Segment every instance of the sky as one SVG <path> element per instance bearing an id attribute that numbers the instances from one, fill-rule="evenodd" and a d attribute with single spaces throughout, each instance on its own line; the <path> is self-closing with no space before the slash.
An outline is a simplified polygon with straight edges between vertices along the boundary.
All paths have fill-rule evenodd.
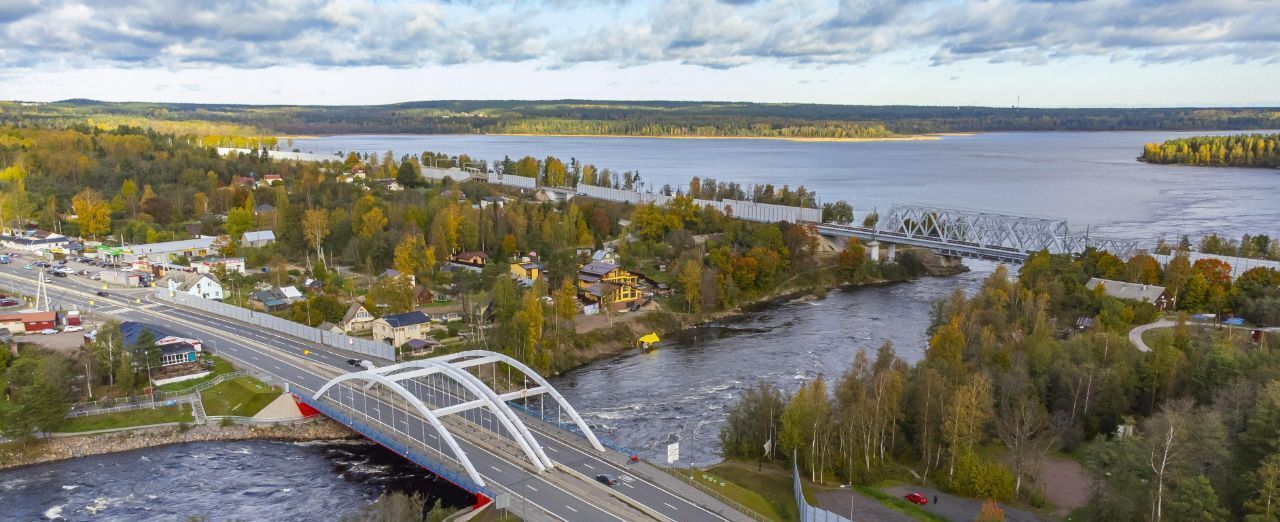
<path id="1" fill-rule="evenodd" d="M 539 1 L 243 0 L 212 2 L 181 0 L 0 0 L 0 99 L 34 101 L 86 98 L 113 101 L 346 105 L 444 99 L 544 99 L 677 100 L 1051 107 L 1280 106 L 1280 0 L 775 0 L 543 0 Z"/>

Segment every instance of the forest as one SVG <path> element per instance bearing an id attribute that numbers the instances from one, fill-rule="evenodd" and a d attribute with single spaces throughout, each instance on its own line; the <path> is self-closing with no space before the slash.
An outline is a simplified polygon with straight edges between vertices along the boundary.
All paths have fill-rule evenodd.
<path id="1" fill-rule="evenodd" d="M 1155 143 L 1147 143 L 1138 159 L 1147 163 L 1204 166 L 1280 168 L 1280 134 L 1258 134 L 1254 133 L 1219 136 L 1200 136 L 1171 139 L 1159 144 Z"/>
<path id="2" fill-rule="evenodd" d="M 818 104 L 640 101 L 553 100 L 545 101 L 424 101 L 372 106 L 266 106 L 219 104 L 112 103 L 89 100 L 67 100 L 62 102 L 35 104 L 0 102 L 0 125 L 34 121 L 43 125 L 65 125 L 90 120 L 107 124 L 143 125 L 164 132 L 185 133 L 196 129 L 200 135 L 251 136 L 368 133 L 597 135 L 676 137 L 871 138 L 951 132 L 1167 130 L 1243 130 L 1280 127 L 1280 112 L 1272 108 L 1201 108 L 1059 109 L 956 106 L 867 106 Z"/>
<path id="3" fill-rule="evenodd" d="M 1038 507 L 1046 502 L 1033 480 L 1040 463 L 1056 451 L 1080 461 L 1096 481 L 1089 504 L 1074 512 L 1073 520 L 1279 520 L 1280 467 L 1280 336 L 1268 333 L 1255 342 L 1247 334 L 1178 318 L 1174 327 L 1150 331 L 1150 352 L 1137 351 L 1124 335 L 1134 326 L 1152 322 L 1159 314 L 1151 304 L 1117 300 L 1083 286 L 1090 276 L 1169 285 L 1185 311 L 1229 308 L 1236 294 L 1278 295 L 1277 271 L 1258 268 L 1233 285 L 1217 263 L 1187 263 L 1185 255 L 1164 271 L 1148 256 L 1135 256 L 1127 264 L 1104 253 L 1092 252 L 1079 258 L 1036 253 L 1014 277 L 1001 265 L 972 297 L 959 291 L 934 306 L 925 358 L 913 367 L 901 361 L 888 343 L 872 354 L 862 349 L 844 371 L 821 374 L 790 392 L 762 383 L 743 395 L 720 434 L 726 457 L 788 461 L 793 451 L 808 479 L 820 483 L 874 484 L 889 477 L 927 483 L 960 495 Z M 780 442 L 773 454 L 760 454 L 766 439 Z M 1093 326 L 1083 330 L 1076 326 L 1078 317 L 1093 318 Z M 902 475 L 900 465 L 913 469 L 913 476 Z"/>

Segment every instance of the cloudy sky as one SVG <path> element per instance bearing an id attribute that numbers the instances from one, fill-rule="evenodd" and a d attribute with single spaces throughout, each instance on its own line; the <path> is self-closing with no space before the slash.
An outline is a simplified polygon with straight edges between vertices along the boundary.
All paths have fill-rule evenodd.
<path id="1" fill-rule="evenodd" d="M 1280 0 L 982 0 L 545 0 L 539 1 L 249 0 L 214 2 L 187 0 L 0 0 L 0 99 L 46 101 L 77 97 L 113 100 L 313 104 L 368 104 L 430 99 L 657 99 L 894 104 L 1066 106 L 1280 105 Z"/>

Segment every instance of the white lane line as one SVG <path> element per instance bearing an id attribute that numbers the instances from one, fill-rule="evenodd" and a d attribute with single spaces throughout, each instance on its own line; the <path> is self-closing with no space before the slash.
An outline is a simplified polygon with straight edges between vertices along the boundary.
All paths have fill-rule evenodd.
<path id="1" fill-rule="evenodd" d="M 623 485 L 630 488 L 634 489 L 636 487 L 631 484 L 626 482 L 624 482 Z"/>
<path id="2" fill-rule="evenodd" d="M 583 462 L 583 465 L 590 469 L 594 471 L 595 469 L 595 467 L 590 465 L 589 463 Z"/>
<path id="3" fill-rule="evenodd" d="M 547 449 L 551 451 L 559 453 L 558 452 L 558 450 L 554 447 L 548 445 L 546 448 Z"/>
<path id="4" fill-rule="evenodd" d="M 678 510 L 679 509 L 675 507 L 668 503 L 664 502 L 662 503 L 674 510 Z"/>
<path id="5" fill-rule="evenodd" d="M 526 487 L 535 492 L 539 491 L 531 485 L 525 483 Z"/>
<path id="6" fill-rule="evenodd" d="M 576 513 L 579 511 L 570 506 L 566 505 L 565 508 L 570 510 Z"/>
<path id="7" fill-rule="evenodd" d="M 501 472 L 501 470 L 495 466 L 490 465 L 490 466 L 494 471 Z"/>

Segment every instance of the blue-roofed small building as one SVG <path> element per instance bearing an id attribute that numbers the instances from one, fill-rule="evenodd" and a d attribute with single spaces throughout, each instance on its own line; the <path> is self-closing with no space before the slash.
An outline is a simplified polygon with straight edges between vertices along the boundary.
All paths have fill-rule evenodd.
<path id="1" fill-rule="evenodd" d="M 201 340 L 178 336 L 172 331 L 157 325 L 128 321 L 120 324 L 124 346 L 134 352 L 132 359 L 141 371 L 145 371 L 147 358 L 145 348 L 138 345 L 144 331 L 149 331 L 154 341 L 154 351 L 151 359 L 154 365 L 149 370 L 154 385 L 162 385 L 206 376 L 209 372 L 202 363 L 203 347 Z"/>
<path id="2" fill-rule="evenodd" d="M 381 340 L 395 346 L 401 346 L 412 339 L 425 339 L 434 326 L 429 315 L 420 311 L 412 311 L 403 313 L 387 315 L 373 321 L 373 339 Z"/>

